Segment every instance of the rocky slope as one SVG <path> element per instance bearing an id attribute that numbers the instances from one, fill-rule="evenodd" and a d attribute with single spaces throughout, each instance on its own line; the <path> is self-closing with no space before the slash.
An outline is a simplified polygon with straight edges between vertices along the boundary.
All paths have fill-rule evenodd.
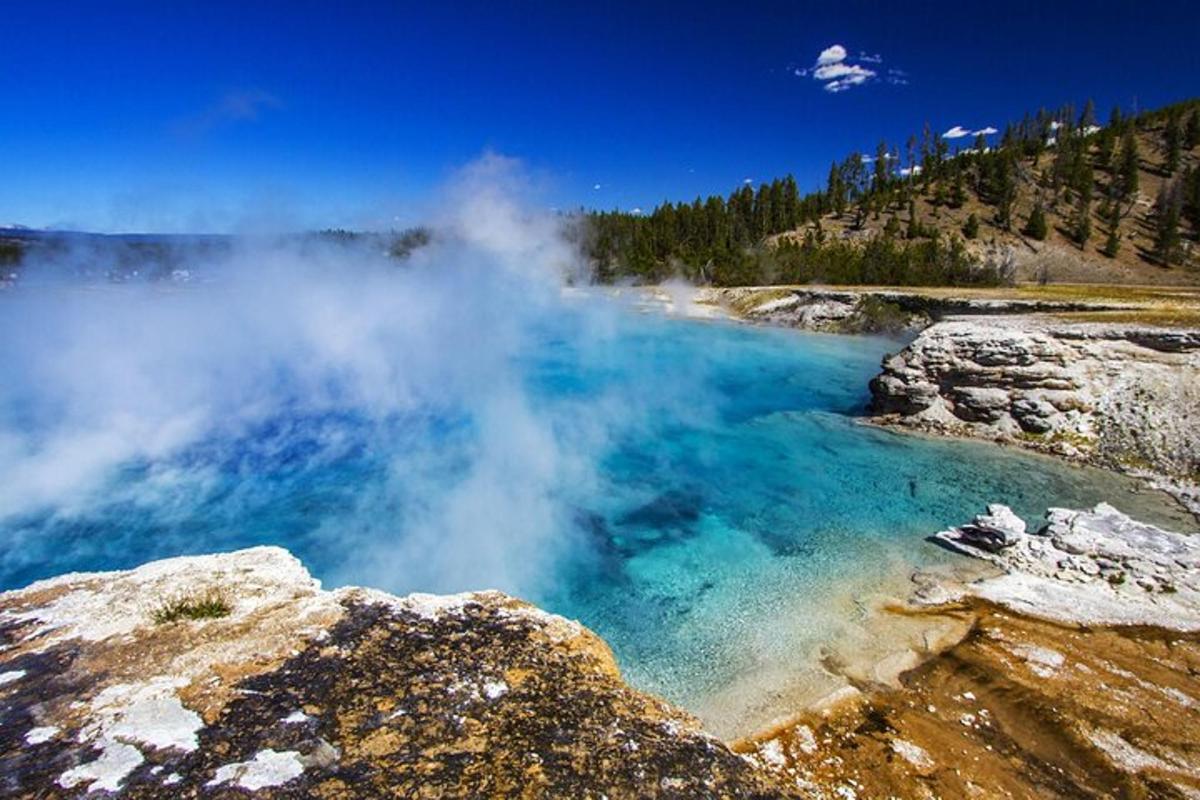
<path id="1" fill-rule="evenodd" d="M 359 589 L 324 592 L 293 557 L 278 548 L 258 548 L 222 555 L 170 559 L 125 572 L 68 575 L 0 596 L 0 796 L 51 798 L 102 792 L 129 797 L 362 797 L 790 797 L 771 776 L 702 732 L 688 715 L 623 685 L 608 647 L 583 627 L 496 592 L 403 598 Z"/>
<path id="2" fill-rule="evenodd" d="M 1158 478 L 1197 510 L 1195 486 L 1200 479 L 1200 331 L 1107 323 L 1068 323 L 1034 315 L 999 317 L 953 317 L 929 327 L 905 348 L 884 360 L 881 374 L 871 381 L 872 409 L 880 422 L 939 433 L 995 439 L 1078 460 Z"/>

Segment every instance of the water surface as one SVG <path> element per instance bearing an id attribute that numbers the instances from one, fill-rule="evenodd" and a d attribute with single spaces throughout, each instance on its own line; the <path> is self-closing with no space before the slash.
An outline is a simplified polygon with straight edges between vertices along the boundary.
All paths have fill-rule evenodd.
<path id="1" fill-rule="evenodd" d="M 608 309 L 598 313 L 582 299 L 575 307 L 529 318 L 503 350 L 469 337 L 446 345 L 446 359 L 482 348 L 480 362 L 408 388 L 366 393 L 338 367 L 309 374 L 296 358 L 248 358 L 240 349 L 213 364 L 185 348 L 166 360 L 215 379 L 196 392 L 232 394 L 239 402 L 160 447 L 146 447 L 100 471 L 101 479 L 38 503 L 10 503 L 0 521 L 0 588 L 64 572 L 129 567 L 154 558 L 270 543 L 287 547 L 327 584 L 367 584 L 398 592 L 503 588 L 585 623 L 610 642 L 629 681 L 690 708 L 721 733 L 738 732 L 752 716 L 745 708 L 753 692 L 783 692 L 797 675 L 816 670 L 827 643 L 841 635 L 858 601 L 916 565 L 952 558 L 923 540 L 931 533 L 969 517 L 989 502 L 1005 502 L 1033 522 L 1051 505 L 1084 506 L 1103 500 L 1152 520 L 1172 521 L 1172 510 L 1156 495 L 1133 494 L 1127 481 L 986 445 L 898 435 L 859 424 L 869 379 L 895 342 L 683 321 Z M 6 429 L 33 431 L 25 449 L 64 433 L 56 406 L 29 384 L 7 390 Z M 401 373 L 430 369 L 404 338 L 378 356 Z M 86 424 L 73 434 L 85 451 L 92 432 Z M 178 378 L 152 358 L 149 371 L 166 370 L 163 388 Z M 14 464 L 28 453 L 0 448 Z"/>

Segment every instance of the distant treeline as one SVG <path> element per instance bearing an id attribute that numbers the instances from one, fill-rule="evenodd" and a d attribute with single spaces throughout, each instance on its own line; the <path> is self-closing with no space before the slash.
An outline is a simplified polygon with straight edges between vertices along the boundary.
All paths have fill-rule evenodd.
<path id="1" fill-rule="evenodd" d="M 946 139 L 929 131 L 909 138 L 904 151 L 881 141 L 872 158 L 856 152 L 830 167 L 825 189 L 801 195 L 792 176 L 687 203 L 665 202 L 646 215 L 617 211 L 587 213 L 577 234 L 599 282 L 633 279 L 652 283 L 677 275 L 702 284 L 733 285 L 804 282 L 945 285 L 995 284 L 1008 279 L 1002 266 L 972 263 L 962 240 L 979 237 L 981 223 L 998 230 L 1012 231 L 1019 187 L 1034 184 L 1039 192 L 1077 204 L 1070 234 L 1081 246 L 1091 235 L 1092 204 L 1098 200 L 1110 237 L 1105 254 L 1116 255 L 1120 224 L 1131 211 L 1138 187 L 1139 131 L 1157 131 L 1169 179 L 1155 206 L 1155 257 L 1164 264 L 1178 263 L 1181 219 L 1200 231 L 1200 168 L 1180 169 L 1182 152 L 1200 145 L 1200 101 L 1192 100 L 1131 118 L 1115 108 L 1103 128 L 1097 124 L 1090 100 L 1078 115 L 1072 106 L 1037 113 L 1007 127 L 994 148 L 981 132 L 970 148 L 950 153 Z M 944 231 L 919 218 L 913 201 L 918 197 L 935 207 L 960 208 L 971 198 L 987 207 L 984 219 L 972 214 L 960 230 Z M 1039 199 L 1022 230 L 1034 238 L 1045 238 L 1045 211 Z M 864 230 L 867 219 L 879 220 L 882 213 L 890 215 L 884 228 L 873 233 Z M 847 236 L 828 236 L 821 224 L 835 221 Z M 1052 151 L 1052 161 L 1035 176 L 1034 169 Z M 775 235 L 802 230 L 801 234 L 771 240 Z"/>
<path id="2" fill-rule="evenodd" d="M 19 272 L 26 264 L 34 262 L 64 269 L 82 278 L 120 282 L 136 278 L 151 281 L 171 278 L 182 270 L 190 270 L 219 261 L 232 253 L 236 239 L 230 236 L 214 235 L 111 235 L 22 229 L 0 235 L 0 266 Z M 335 229 L 294 235 L 288 238 L 301 247 L 311 243 L 330 243 L 369 247 L 397 259 L 405 259 L 416 249 L 429 243 L 431 239 L 430 228 L 417 227 L 404 230 L 382 233 L 366 233 Z M 7 280 L 7 274 L 0 274 L 0 281 Z"/>
<path id="3" fill-rule="evenodd" d="M 314 234 L 318 239 L 345 243 L 371 243 L 395 258 L 407 258 L 413 251 L 430 243 L 433 236 L 431 228 L 418 226 L 398 231 L 393 231 L 384 233 L 351 231 L 343 229 L 327 229 Z"/>

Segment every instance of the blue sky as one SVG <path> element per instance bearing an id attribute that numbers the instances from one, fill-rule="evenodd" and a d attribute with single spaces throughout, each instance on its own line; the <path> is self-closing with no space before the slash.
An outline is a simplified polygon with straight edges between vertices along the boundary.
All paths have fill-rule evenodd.
<path id="1" fill-rule="evenodd" d="M 856 148 L 869 152 L 882 137 L 899 144 L 928 121 L 934 129 L 998 127 L 1028 110 L 1094 97 L 1103 118 L 1112 105 L 1151 107 L 1200 93 L 1200 3 L 1030 2 L 933 4 L 759 2 L 617 3 L 510 2 L 444 3 L 179 2 L 8 3 L 0 14 L 0 222 L 100 230 L 218 231 L 256 225 L 381 227 L 420 219 L 430 193 L 461 165 L 489 150 L 523 160 L 538 189 L 538 202 L 550 207 L 648 208 L 660 201 L 728 191 L 745 178 L 766 179 L 792 172 L 806 189 L 821 183 L 831 161 Z M 813 74 L 819 55 L 835 44 L 846 50 L 827 53 L 823 82 Z M 845 91 L 830 91 L 829 82 L 848 78 Z"/>

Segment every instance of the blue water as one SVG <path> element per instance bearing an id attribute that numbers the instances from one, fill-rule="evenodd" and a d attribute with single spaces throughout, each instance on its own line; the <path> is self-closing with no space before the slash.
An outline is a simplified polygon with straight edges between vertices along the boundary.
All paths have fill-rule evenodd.
<path id="1" fill-rule="evenodd" d="M 898 435 L 860 425 L 869 379 L 894 340 L 827 336 L 676 320 L 624 311 L 571 309 L 535 316 L 499 351 L 482 338 L 457 342 L 459 358 L 481 349 L 480 362 L 439 373 L 410 385 L 391 381 L 381 399 L 332 369 L 305 374 L 301 360 L 224 355 L 218 368 L 201 359 L 187 373 L 215 375 L 196 395 L 221 389 L 241 398 L 191 432 L 120 458 L 76 491 L 47 491 L 44 503 L 12 505 L 0 519 L 0 587 L 9 588 L 65 571 L 125 568 L 155 558 L 270 543 L 287 547 L 327 584 L 368 584 L 395 591 L 455 591 L 499 586 L 589 625 L 610 643 L 630 681 L 707 715 L 720 695 L 758 671 L 775 672 L 813 656 L 837 628 L 836 592 L 867 592 L 911 565 L 950 558 L 923 538 L 999 500 L 1035 521 L 1048 505 L 1133 504 L 1143 516 L 1170 513 L 1156 498 L 1130 496 L 1117 478 L 983 445 Z M 0 447 L 0 458 L 33 460 L 54 434 L 70 442 L 95 431 L 63 432 L 57 414 L 68 393 L 38 394 L 29 365 L 8 360 L 4 366 L 30 383 L 5 391 L 5 431 L 34 431 L 17 447 Z M 415 374 L 423 362 L 405 339 L 399 355 Z M 169 369 L 148 356 L 138 370 Z M 166 359 L 176 364 L 195 355 L 187 348 Z"/>

